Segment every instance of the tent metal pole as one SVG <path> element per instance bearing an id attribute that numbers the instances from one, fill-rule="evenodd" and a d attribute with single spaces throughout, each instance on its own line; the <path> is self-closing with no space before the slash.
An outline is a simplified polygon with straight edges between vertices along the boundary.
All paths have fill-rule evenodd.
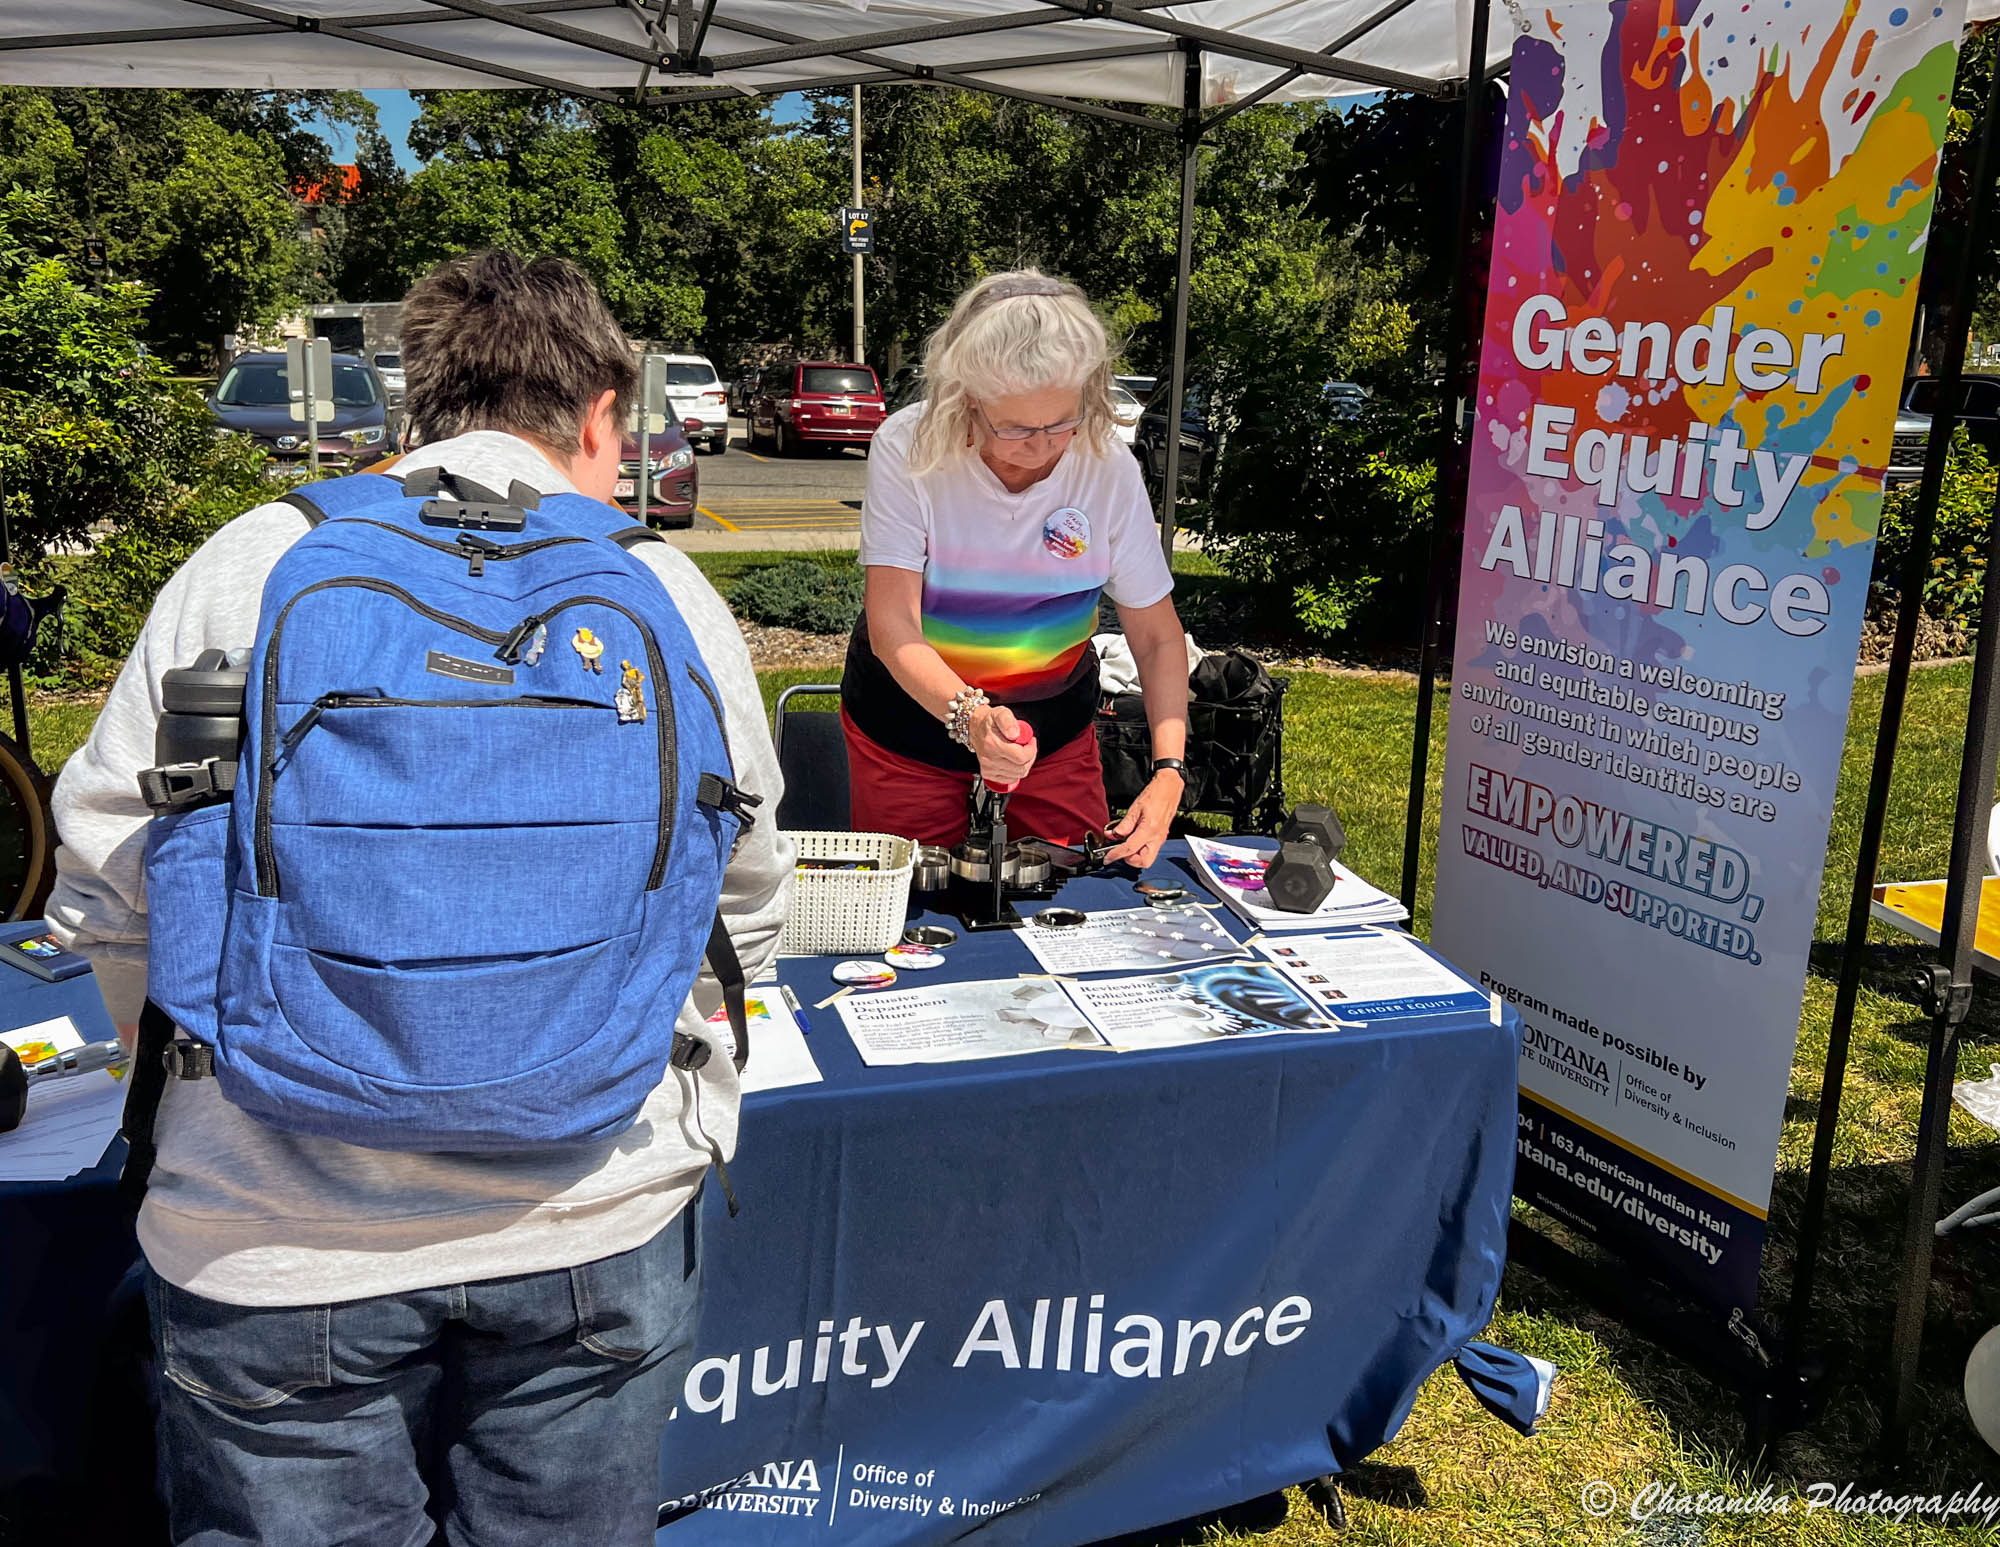
<path id="1" fill-rule="evenodd" d="M 1160 498 L 1160 526 L 1163 551 L 1171 567 L 1179 490 L 1182 415 L 1184 405 L 1194 209 L 1201 138 L 1202 58 L 1199 46 L 1187 43 L 1179 133 L 1183 158 L 1169 393 L 1165 421 L 1165 461 Z"/>
<path id="2" fill-rule="evenodd" d="M 739 26 L 735 17 L 724 18 L 722 29 L 779 42 L 783 46 L 716 56 L 713 62 L 719 73 L 770 64 L 938 41 L 963 36 L 982 36 L 1015 29 L 1058 26 L 1071 19 L 1052 1 L 1035 9 L 865 33 L 814 39 L 761 26 Z M 1184 0 L 1129 0 L 1130 8 L 1141 10 L 1177 4 Z"/>
<path id="3" fill-rule="evenodd" d="M 881 54 L 840 45 L 835 57 L 884 71 L 883 80 L 901 80 L 920 85 L 944 85 L 1037 103 L 1064 111 L 1074 111 L 1157 131 L 1169 129 L 1158 119 L 1113 107 L 1081 104 L 1068 99 L 971 78 L 966 71 L 994 67 L 977 63 L 945 67 L 903 62 Z M 751 95 L 774 95 L 790 90 L 856 83 L 876 77 L 849 77 L 847 83 L 824 79 L 782 84 L 760 84 Z M 724 27 L 744 34 L 782 41 L 795 41 L 795 34 L 733 18 Z M 708 89 L 706 96 L 743 95 L 744 89 L 724 86 Z M 698 100 L 692 96 L 677 93 L 665 98 L 669 101 Z M 719 70 L 729 65 L 726 59 L 713 61 Z"/>
<path id="4" fill-rule="evenodd" d="M 1274 78 L 1259 89 L 1219 110 L 1205 122 L 1204 131 L 1210 130 L 1265 100 L 1308 72 L 1300 68 L 1293 68 Z M 1331 56 L 1351 45 L 1412 4 L 1416 0 L 1391 0 L 1388 5 L 1368 17 L 1327 45 L 1321 52 Z"/>
<path id="5" fill-rule="evenodd" d="M 412 43 L 393 40 L 348 26 L 337 19 L 321 19 L 310 30 L 361 45 L 551 91 L 606 102 L 618 101 L 610 92 Z M 286 31 L 297 31 L 286 14 L 248 0 L 190 0 L 193 4 L 262 21 L 283 23 Z"/>
<path id="6" fill-rule="evenodd" d="M 0 52 L 31 49 L 136 44 L 164 41 L 187 41 L 239 36 L 265 36 L 298 32 L 296 20 L 280 22 L 253 22 L 123 30 L 113 34 L 104 31 L 0 37 Z M 460 20 L 450 10 L 434 7 L 419 11 L 357 14 L 340 18 L 341 25 L 355 29 L 418 26 Z M 527 15 L 562 12 L 617 10 L 616 0 L 527 0 L 509 8 L 510 13 Z"/>
<path id="7" fill-rule="evenodd" d="M 1931 1272 L 1959 1032 L 1971 1008 L 1976 929 L 1984 874 L 1988 810 L 2000 761 L 2000 598 L 1983 602 L 1965 745 L 1962 757 L 1945 904 L 1938 934 L 1944 957 L 1920 977 L 1932 1021 L 1902 1252 L 1903 1269 L 1890 1345 L 1891 1393 L 1881 1439 L 1884 1460 L 1899 1460 L 1905 1451 L 1915 1402 L 1917 1367 Z M 1987 574 L 2000 571 L 2000 511 L 1997 507 L 1990 525 L 1985 562 Z M 1963 313 L 1954 318 L 1954 330 L 1964 329 Z"/>
<path id="8" fill-rule="evenodd" d="M 1200 44 L 1211 52 L 1277 67 L 1299 67 L 1306 73 L 1432 96 L 1444 95 L 1439 83 L 1428 78 L 1268 42 L 1158 14 L 1150 14 L 1129 0 L 1049 0 L 1049 3 L 1088 17 L 1100 17 L 1162 32 Z"/>
<path id="9" fill-rule="evenodd" d="M 1413 737 L 1400 898 L 1414 917 L 1427 792 L 1429 753 L 1438 655 L 1447 587 L 1445 541 L 1450 525 L 1448 507 L 1451 493 L 1449 471 L 1459 445 L 1458 405 L 1453 396 L 1465 370 L 1465 333 L 1477 334 L 1477 326 L 1461 328 L 1468 249 L 1474 224 L 1474 203 L 1482 189 L 1485 70 L 1491 0 L 1474 0 L 1464 99 L 1458 196 L 1446 296 L 1447 339 L 1445 376 L 1441 394 L 1442 421 L 1435 476 L 1415 724 Z"/>
<path id="10" fill-rule="evenodd" d="M 1983 124 L 1975 155 L 1966 237 L 1952 282 L 1953 303 L 1950 336 L 1939 377 L 1910 547 L 1899 583 L 1898 615 L 1854 876 L 1805 1195 L 1783 1341 L 1786 1359 L 1795 1367 L 1804 1354 L 1823 1232 L 1834 1144 L 1879 859 L 1925 583 L 1929 573 L 1938 506 L 1951 438 L 1959 417 L 1963 361 L 1969 330 L 1980 237 L 1988 214 L 1996 125 L 2000 125 L 2000 70 L 1990 80 Z M 1928 1244 L 1923 1247 L 1928 1276 Z"/>
<path id="11" fill-rule="evenodd" d="M 545 19 L 485 0 L 433 0 L 436 4 L 448 10 L 585 49 L 649 66 L 670 64 L 673 58 L 653 48 L 629 43 L 603 34 Z"/>

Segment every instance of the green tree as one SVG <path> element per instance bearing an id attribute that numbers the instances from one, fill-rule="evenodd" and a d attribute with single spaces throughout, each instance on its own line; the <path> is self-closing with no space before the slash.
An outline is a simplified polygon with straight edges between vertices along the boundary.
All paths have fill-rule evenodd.
<path id="1" fill-rule="evenodd" d="M 110 279 L 141 281 L 156 293 L 146 321 L 148 339 L 187 366 L 206 368 L 225 333 L 241 323 L 263 323 L 295 305 L 312 272 L 300 236 L 293 190 L 328 176 L 330 153 L 308 122 L 317 114 L 372 122 L 372 109 L 358 94 L 61 90 L 0 89 L 0 184 L 41 192 L 54 201 L 53 235 L 61 251 L 80 261 L 84 237 L 100 234 L 108 244 Z"/>
<path id="2" fill-rule="evenodd" d="M 137 347 L 149 293 L 137 283 L 114 283 L 96 295 L 67 261 L 42 250 L 65 216 L 48 194 L 14 189 L 0 196 L 0 467 L 16 560 L 31 580 L 67 579 L 74 587 L 72 643 L 99 676 L 115 670 L 172 564 L 223 521 L 265 496 L 260 457 L 239 437 L 217 438 L 199 395 L 166 381 L 160 362 Z M 95 550 L 82 559 L 49 550 L 88 544 Z"/>

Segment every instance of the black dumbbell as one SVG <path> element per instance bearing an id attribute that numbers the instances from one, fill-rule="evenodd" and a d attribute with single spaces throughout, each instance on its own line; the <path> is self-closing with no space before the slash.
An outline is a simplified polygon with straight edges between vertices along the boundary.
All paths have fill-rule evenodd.
<path id="1" fill-rule="evenodd" d="M 1335 886 L 1334 860 L 1344 847 L 1345 835 L 1336 813 L 1328 806 L 1305 803 L 1295 808 L 1281 832 L 1279 853 L 1267 870 L 1264 883 L 1274 906 L 1284 911 L 1304 914 L 1316 911 Z"/>
<path id="2" fill-rule="evenodd" d="M 1322 849 L 1330 859 L 1338 858 L 1345 846 L 1345 833 L 1338 817 L 1330 806 L 1307 803 L 1296 806 L 1280 834 L 1281 842 L 1310 841 Z"/>
<path id="3" fill-rule="evenodd" d="M 1332 859 L 1316 842 L 1302 840 L 1284 842 L 1265 873 L 1264 884 L 1274 906 L 1284 911 L 1305 914 L 1315 912 L 1331 891 L 1335 880 Z"/>

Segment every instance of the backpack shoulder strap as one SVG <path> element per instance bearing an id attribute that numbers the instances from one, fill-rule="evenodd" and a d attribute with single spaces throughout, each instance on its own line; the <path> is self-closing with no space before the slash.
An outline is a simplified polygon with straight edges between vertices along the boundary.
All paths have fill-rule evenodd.
<path id="1" fill-rule="evenodd" d="M 395 474 L 360 474 L 325 481 L 285 493 L 275 502 L 291 506 L 304 516 L 310 528 L 316 528 L 326 520 L 337 518 L 355 509 L 402 493 L 401 480 Z"/>
<path id="2" fill-rule="evenodd" d="M 606 534 L 606 538 L 629 552 L 642 542 L 652 541 L 664 543 L 665 539 L 660 533 L 647 526 L 633 525 Z"/>

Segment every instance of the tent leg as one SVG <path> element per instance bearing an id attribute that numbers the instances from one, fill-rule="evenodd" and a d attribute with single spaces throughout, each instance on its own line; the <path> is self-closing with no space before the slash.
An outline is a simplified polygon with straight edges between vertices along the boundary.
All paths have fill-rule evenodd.
<path id="1" fill-rule="evenodd" d="M 1983 602 L 1965 745 L 1962 757 L 1945 905 L 1939 929 L 1943 961 L 1930 967 L 1923 981 L 1932 1024 L 1903 1248 L 1903 1272 L 1891 1342 L 1891 1394 L 1880 1445 L 1886 1460 L 1900 1459 L 1906 1445 L 1915 1395 L 1916 1367 L 1922 1336 L 1944 1161 L 1948 1147 L 1948 1124 L 1959 1029 L 1971 1009 L 1975 934 L 1984 873 L 1988 809 L 2000 763 L 2000 602 Z M 2000 508 L 1996 508 L 1985 559 L 1988 574 L 2000 567 Z"/>
<path id="2" fill-rule="evenodd" d="M 1811 1159 L 1798 1230 L 1798 1244 L 1783 1340 L 1786 1359 L 1795 1367 L 1804 1358 L 1830 1181 L 1832 1155 L 1884 828 L 1926 578 L 1929 573 L 1938 505 L 1951 437 L 1959 417 L 1961 379 L 1980 240 L 1988 212 L 1996 128 L 2000 123 L 2000 68 L 1990 82 L 1983 124 L 1975 155 L 1967 236 L 1953 280 L 1953 309 L 1914 522 L 1913 539 L 1899 583 L 1898 616 L 1854 876 Z M 1925 1118 L 1920 1124 L 1919 1161 L 1921 1157 Z M 1923 1248 L 1928 1276 L 1928 1243 Z"/>
<path id="3" fill-rule="evenodd" d="M 1164 468 L 1160 498 L 1161 543 L 1171 567 L 1179 488 L 1182 419 L 1185 385 L 1194 208 L 1201 134 L 1202 70 L 1200 49 L 1191 43 L 1186 47 L 1180 139 L 1183 158 L 1170 383 L 1164 432 Z"/>
<path id="4" fill-rule="evenodd" d="M 1458 412 L 1453 393 L 1464 376 L 1466 333 L 1477 339 L 1478 323 L 1461 329 L 1465 269 L 1474 216 L 1474 202 L 1482 185 L 1484 92 L 1490 0 L 1474 0 L 1464 102 L 1459 189 L 1446 302 L 1447 358 L 1441 405 L 1443 422 L 1435 477 L 1417 698 L 1400 897 L 1414 916 L 1427 787 L 1430 737 L 1447 570 L 1444 540 L 1448 528 L 1449 472 L 1458 444 Z"/>

